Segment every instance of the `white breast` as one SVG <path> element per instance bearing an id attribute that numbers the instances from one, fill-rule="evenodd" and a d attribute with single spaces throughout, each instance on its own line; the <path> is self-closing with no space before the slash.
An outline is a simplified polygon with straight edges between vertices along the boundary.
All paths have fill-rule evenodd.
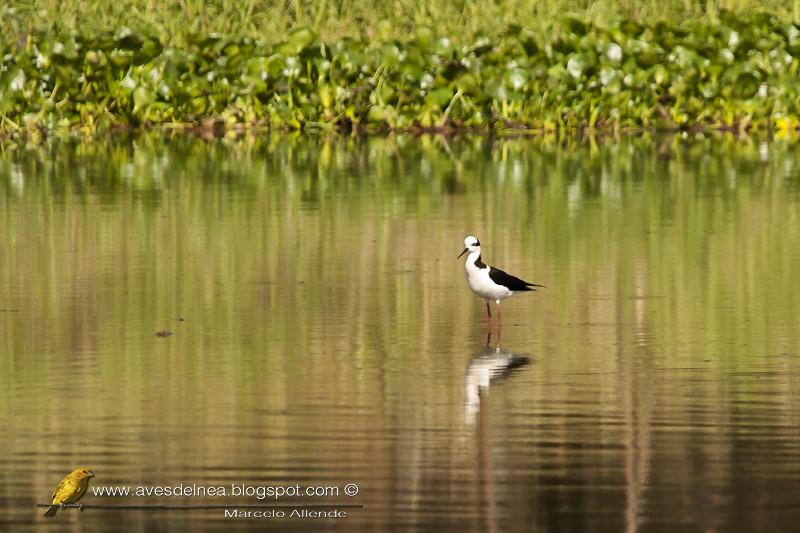
<path id="1" fill-rule="evenodd" d="M 514 292 L 501 285 L 494 283 L 489 276 L 489 265 L 482 268 L 477 267 L 474 262 L 479 258 L 479 253 L 474 253 L 470 255 L 465 263 L 465 270 L 468 283 L 471 289 L 482 298 L 489 300 L 501 300 L 511 296 Z"/>

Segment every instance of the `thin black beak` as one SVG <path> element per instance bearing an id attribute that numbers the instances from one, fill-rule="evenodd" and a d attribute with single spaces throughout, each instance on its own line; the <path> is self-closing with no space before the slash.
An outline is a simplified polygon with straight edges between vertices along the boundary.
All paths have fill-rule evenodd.
<path id="1" fill-rule="evenodd" d="M 468 251 L 468 248 L 465 248 L 457 258 L 457 259 L 461 257 L 465 253 Z"/>

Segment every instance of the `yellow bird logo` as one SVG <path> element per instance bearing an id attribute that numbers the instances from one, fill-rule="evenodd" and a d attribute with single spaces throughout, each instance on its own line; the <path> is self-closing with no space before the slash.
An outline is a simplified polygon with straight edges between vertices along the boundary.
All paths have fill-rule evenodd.
<path id="1" fill-rule="evenodd" d="M 70 504 L 75 503 L 84 495 L 88 488 L 90 479 L 95 475 L 92 471 L 85 467 L 81 467 L 74 470 L 63 479 L 60 482 L 52 494 L 52 504 L 44 513 L 43 517 L 51 517 L 55 515 L 60 507 L 62 509 L 65 504 Z"/>

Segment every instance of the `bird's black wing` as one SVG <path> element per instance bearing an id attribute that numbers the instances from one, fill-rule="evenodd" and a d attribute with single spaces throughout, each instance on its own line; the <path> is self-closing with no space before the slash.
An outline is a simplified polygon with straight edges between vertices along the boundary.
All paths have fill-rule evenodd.
<path id="1" fill-rule="evenodd" d="M 527 282 L 494 267 L 490 267 L 489 274 L 491 280 L 496 283 L 504 286 L 513 291 L 535 291 L 535 287 L 544 287 L 544 286 Z"/>

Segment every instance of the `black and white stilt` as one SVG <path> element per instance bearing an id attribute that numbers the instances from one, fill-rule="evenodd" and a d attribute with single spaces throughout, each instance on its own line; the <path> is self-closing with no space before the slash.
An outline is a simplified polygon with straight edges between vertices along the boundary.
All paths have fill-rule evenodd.
<path id="1" fill-rule="evenodd" d="M 502 328 L 502 324 L 500 312 L 500 301 L 513 296 L 516 292 L 535 291 L 535 287 L 544 287 L 544 286 L 527 282 L 523 280 L 482 262 L 480 241 L 474 236 L 469 236 L 464 239 L 465 248 L 458 257 L 468 253 L 465 265 L 466 275 L 469 286 L 478 296 L 486 300 L 489 336 L 491 333 L 491 318 L 490 301 L 495 300 L 497 308 L 498 330 L 498 341 Z"/>

